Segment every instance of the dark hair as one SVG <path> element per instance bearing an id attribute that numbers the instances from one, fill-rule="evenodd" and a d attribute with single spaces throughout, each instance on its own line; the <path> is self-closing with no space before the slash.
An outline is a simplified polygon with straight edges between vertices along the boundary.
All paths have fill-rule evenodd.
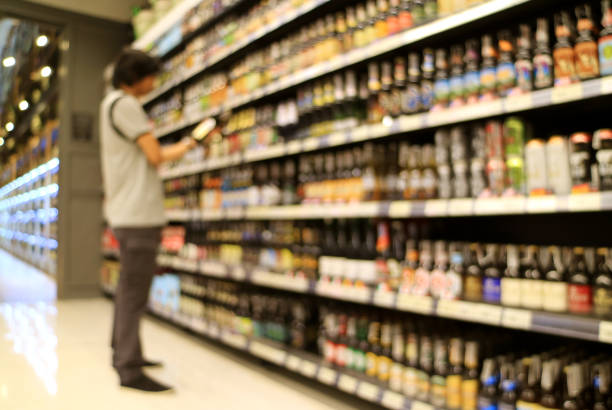
<path id="1" fill-rule="evenodd" d="M 141 51 L 132 49 L 126 49 L 118 57 L 115 64 L 112 80 L 113 87 L 118 88 L 122 85 L 126 85 L 130 86 L 143 79 L 151 75 L 157 74 L 161 68 L 159 60 Z"/>

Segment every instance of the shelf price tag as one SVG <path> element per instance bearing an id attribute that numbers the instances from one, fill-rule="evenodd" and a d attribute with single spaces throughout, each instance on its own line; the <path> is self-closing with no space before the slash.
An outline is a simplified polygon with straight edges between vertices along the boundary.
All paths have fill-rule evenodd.
<path id="1" fill-rule="evenodd" d="M 315 150 L 319 147 L 320 139 L 316 137 L 310 137 L 304 141 L 304 146 L 303 151 L 307 151 L 306 152 Z"/>
<path id="2" fill-rule="evenodd" d="M 285 358 L 286 352 L 263 343 L 255 341 L 251 345 L 251 352 L 256 356 L 269 361 L 276 364 L 281 365 Z"/>
<path id="3" fill-rule="evenodd" d="M 425 216 L 439 216 L 448 214 L 447 213 L 449 201 L 445 200 L 427 200 L 425 204 Z"/>
<path id="4" fill-rule="evenodd" d="M 369 130 L 369 126 L 365 125 L 361 126 L 360 126 L 353 130 L 352 135 L 352 140 L 356 142 L 356 141 L 360 141 L 368 138 L 370 134 Z"/>
<path id="5" fill-rule="evenodd" d="M 350 394 L 354 394 L 356 392 L 357 388 L 358 380 L 355 378 L 346 374 L 342 374 L 338 382 L 338 388 L 341 390 Z"/>
<path id="6" fill-rule="evenodd" d="M 316 374 L 317 370 L 317 365 L 313 362 L 309 360 L 303 359 L 300 368 L 300 373 L 305 376 L 310 378 L 314 378 Z"/>
<path id="7" fill-rule="evenodd" d="M 412 205 L 412 201 L 394 201 L 390 203 L 389 212 L 389 217 L 396 218 L 407 217 L 411 215 Z"/>
<path id="8" fill-rule="evenodd" d="M 434 410 L 434 408 L 432 405 L 422 402 L 418 401 L 414 401 L 412 404 L 411 410 Z"/>
<path id="9" fill-rule="evenodd" d="M 551 213 L 556 212 L 557 208 L 557 198 L 552 195 L 547 195 L 545 196 L 535 197 L 531 197 L 527 199 L 527 213 Z"/>
<path id="10" fill-rule="evenodd" d="M 236 334 L 228 332 L 223 333 L 221 338 L 223 342 L 235 348 L 243 350 L 247 347 L 247 341 L 246 337 L 240 334 Z"/>
<path id="11" fill-rule="evenodd" d="M 374 304 L 378 306 L 385 307 L 389 308 L 394 306 L 396 297 L 396 293 L 391 291 L 377 290 L 374 294 Z"/>
<path id="12" fill-rule="evenodd" d="M 486 304 L 479 304 L 474 311 L 474 319 L 482 323 L 497 325 L 501 322 L 502 314 L 502 308 L 499 306 L 490 305 Z"/>
<path id="13" fill-rule="evenodd" d="M 297 372 L 299 371 L 302 361 L 303 360 L 299 357 L 294 355 L 289 355 L 286 365 L 287 368 L 292 371 Z"/>
<path id="14" fill-rule="evenodd" d="M 332 134 L 329 137 L 329 145 L 332 146 L 343 145 L 347 140 L 345 133 L 337 132 Z"/>
<path id="15" fill-rule="evenodd" d="M 405 294 L 399 294 L 397 298 L 397 309 L 405 311 L 415 312 L 416 313 L 429 314 L 433 313 L 433 299 L 428 296 L 420 296 Z"/>
<path id="16" fill-rule="evenodd" d="M 437 307 L 437 315 L 442 317 L 453 318 L 459 318 L 463 313 L 465 309 L 460 301 L 448 300 L 439 300 Z"/>
<path id="17" fill-rule="evenodd" d="M 533 107 L 533 97 L 531 93 L 522 94 L 508 97 L 505 101 L 505 112 L 516 112 L 525 110 L 529 109 Z"/>
<path id="18" fill-rule="evenodd" d="M 602 202 L 600 193 L 586 193 L 584 194 L 577 194 L 569 196 L 569 210 L 573 212 L 590 211 L 597 211 L 601 210 L 601 206 Z"/>
<path id="19" fill-rule="evenodd" d="M 612 322 L 608 321 L 601 321 L 599 325 L 599 341 L 601 342 L 608 343 L 612 343 Z"/>
<path id="20" fill-rule="evenodd" d="M 569 85 L 558 87 L 553 88 L 551 95 L 552 102 L 555 104 L 560 104 L 566 102 L 579 100 L 583 98 L 583 87 L 581 83 L 578 83 Z"/>
<path id="21" fill-rule="evenodd" d="M 520 329 L 530 329 L 532 321 L 532 312 L 527 310 L 510 308 L 504 308 L 502 319 L 502 325 L 505 327 Z"/>
<path id="22" fill-rule="evenodd" d="M 336 382 L 338 372 L 330 368 L 323 366 L 319 369 L 319 370 L 317 378 L 319 381 L 327 385 L 334 385 Z"/>
<path id="23" fill-rule="evenodd" d="M 460 198 L 458 199 L 451 199 L 448 204 L 448 214 L 453 216 L 457 216 L 472 215 L 473 211 L 474 202 L 472 199 L 464 198 Z"/>
<path id="24" fill-rule="evenodd" d="M 378 398 L 378 396 L 380 389 L 377 385 L 367 382 L 361 381 L 358 388 L 357 393 L 358 396 L 369 401 L 375 402 Z"/>
<path id="25" fill-rule="evenodd" d="M 402 116 L 399 119 L 400 131 L 411 131 L 416 130 L 422 128 L 423 122 L 423 116 L 419 114 L 414 115 Z"/>
<path id="26" fill-rule="evenodd" d="M 601 94 L 604 95 L 611 94 L 612 92 L 612 76 L 608 76 L 601 79 Z"/>
<path id="27" fill-rule="evenodd" d="M 286 145 L 286 149 L 288 154 L 294 154 L 298 153 L 302 151 L 302 141 L 298 140 L 293 140 L 295 141 L 291 141 L 287 144 Z"/>
<path id="28" fill-rule="evenodd" d="M 403 409 L 405 402 L 406 398 L 402 394 L 389 390 L 385 390 L 383 394 L 382 400 L 381 402 L 384 407 L 394 409 Z"/>
<path id="29" fill-rule="evenodd" d="M 503 213 L 504 209 L 504 205 L 500 198 L 480 198 L 475 200 L 474 213 L 478 215 L 485 215 L 498 214 Z"/>

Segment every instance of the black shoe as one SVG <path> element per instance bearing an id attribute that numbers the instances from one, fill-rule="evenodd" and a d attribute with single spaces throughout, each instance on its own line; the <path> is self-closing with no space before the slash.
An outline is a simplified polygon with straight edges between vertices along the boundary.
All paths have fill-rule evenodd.
<path id="1" fill-rule="evenodd" d="M 163 366 L 163 363 L 161 362 L 151 361 L 144 359 L 143 360 L 139 366 L 142 367 L 159 367 Z"/>
<path id="2" fill-rule="evenodd" d="M 173 390 L 173 388 L 159 383 L 145 375 L 143 375 L 138 378 L 130 382 L 121 382 L 121 386 L 143 391 L 148 392 L 164 392 L 168 391 Z"/>

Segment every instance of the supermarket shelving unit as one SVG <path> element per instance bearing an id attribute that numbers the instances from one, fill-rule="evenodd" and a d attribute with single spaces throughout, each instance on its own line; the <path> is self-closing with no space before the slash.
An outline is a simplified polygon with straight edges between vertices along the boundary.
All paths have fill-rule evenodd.
<path id="1" fill-rule="evenodd" d="M 418 296 L 358 288 L 282 275 L 257 266 L 231 265 L 212 260 L 194 260 L 176 256 L 160 254 L 158 262 L 162 266 L 181 273 L 248 283 L 260 287 L 348 302 L 405 312 L 599 342 L 612 344 L 612 321 L 594 317 L 506 307 L 492 304 L 449 300 L 435 300 L 427 296 Z M 210 221 L 339 219 L 362 218 L 497 218 L 563 214 L 558 218 L 569 218 L 585 214 L 601 214 L 612 210 L 612 192 L 602 192 L 578 195 L 554 196 L 402 201 L 380 201 L 351 204 L 329 204 L 209 209 L 176 209 L 167 211 L 167 218 L 174 223 Z M 612 77 L 604 77 L 567 86 L 541 90 L 458 109 L 399 116 L 379 124 L 362 125 L 348 131 L 283 143 L 207 161 L 162 169 L 159 174 L 166 180 L 304 153 L 414 133 L 429 129 L 498 117 L 505 114 L 567 109 L 572 104 L 596 101 L 608 101 L 612 90 Z M 156 130 L 157 138 L 171 137 L 207 117 L 219 115 L 286 92 L 299 85 L 345 68 L 362 65 L 372 59 L 409 46 L 428 42 L 437 37 L 450 37 L 456 31 L 468 31 L 468 25 L 481 24 L 486 18 L 536 12 L 543 3 L 532 0 L 492 0 L 378 41 L 370 45 L 276 80 L 245 96 L 230 96 L 222 106 L 192 112 L 165 128 Z M 430 404 L 414 401 L 358 374 L 326 365 L 320 358 L 267 341 L 251 338 L 183 314 L 151 306 L 151 312 L 179 326 L 349 393 L 389 408 L 419 410 L 435 408 Z M 229 59 L 252 43 L 267 38 L 302 16 L 315 12 L 328 1 L 315 0 L 285 16 L 276 24 L 266 27 L 204 63 L 178 75 L 142 101 L 147 105 L 172 91 L 179 90 L 194 78 L 221 66 Z M 135 45 L 151 44 L 162 36 L 162 29 L 158 30 Z M 112 294 L 114 289 L 103 284 L 105 293 Z"/>

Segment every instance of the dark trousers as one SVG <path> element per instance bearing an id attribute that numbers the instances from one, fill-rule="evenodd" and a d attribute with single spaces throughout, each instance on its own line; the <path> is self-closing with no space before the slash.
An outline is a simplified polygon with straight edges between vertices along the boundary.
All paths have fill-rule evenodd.
<path id="1" fill-rule="evenodd" d="M 117 371 L 122 382 L 130 382 L 142 375 L 141 365 L 143 358 L 139 332 L 140 320 L 146 309 L 151 283 L 157 269 L 156 258 L 161 236 L 161 228 L 117 228 L 112 230 L 119 241 L 121 270 L 115 297 L 114 319 L 112 336 L 113 358 L 113 366 Z"/>

